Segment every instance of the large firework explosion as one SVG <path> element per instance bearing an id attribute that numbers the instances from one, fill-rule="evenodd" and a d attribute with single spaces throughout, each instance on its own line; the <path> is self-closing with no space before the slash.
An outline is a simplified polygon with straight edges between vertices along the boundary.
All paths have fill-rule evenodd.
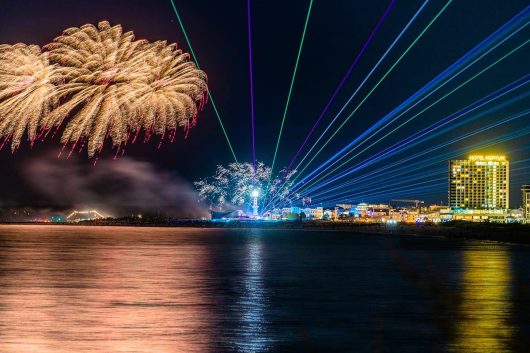
<path id="1" fill-rule="evenodd" d="M 173 44 L 168 45 L 164 42 L 157 42 L 152 44 L 149 50 L 154 54 L 147 57 L 151 70 L 147 83 L 142 86 L 136 102 L 139 116 L 144 129 L 155 133 L 164 136 L 168 130 L 173 132 L 178 126 L 185 127 L 190 127 L 190 117 L 195 118 L 197 111 L 205 101 L 207 89 L 205 74 L 196 68 L 195 64 L 190 62 L 189 54 L 185 54 Z M 196 122 L 192 119 L 191 126 Z"/>
<path id="2" fill-rule="evenodd" d="M 250 205 L 252 198 L 252 191 L 257 190 L 261 190 L 259 198 L 261 203 L 265 204 L 273 199 L 283 200 L 288 196 L 290 188 L 292 184 L 291 180 L 296 171 L 292 171 L 288 172 L 285 170 L 280 171 L 276 177 L 271 177 L 271 168 L 266 166 L 261 161 L 254 166 L 252 163 L 232 163 L 227 166 L 218 165 L 214 176 L 200 180 L 194 183 L 199 193 L 200 199 L 209 202 L 211 207 L 226 208 Z"/>
<path id="3" fill-rule="evenodd" d="M 43 120 L 58 102 L 57 84 L 61 83 L 61 77 L 57 68 L 49 63 L 48 53 L 42 53 L 40 47 L 35 45 L 17 44 L 13 45 L 0 45 L 0 136 L 3 140 L 2 145 L 11 139 L 11 147 L 13 151 L 17 149 L 26 130 L 28 139 L 32 145 L 37 137 L 39 126 L 43 125 Z"/>
<path id="4" fill-rule="evenodd" d="M 147 140 L 153 135 L 168 136 L 173 141 L 178 127 L 188 128 L 193 126 L 198 110 L 202 108 L 207 95 L 207 77 L 175 44 L 168 45 L 165 41 L 149 42 L 145 40 L 135 40 L 133 32 L 123 32 L 121 25 L 112 26 L 105 20 L 96 26 L 89 24 L 80 27 L 66 29 L 63 34 L 43 48 L 47 51 L 41 54 L 38 47 L 19 44 L 14 46 L 4 46 L 0 59 L 0 83 L 2 90 L 0 97 L 0 134 L 6 139 L 12 138 L 14 149 L 19 143 L 27 125 L 29 139 L 33 142 L 39 125 L 44 132 L 59 127 L 66 121 L 61 141 L 64 145 L 71 143 L 72 149 L 86 147 L 90 158 L 102 150 L 106 138 L 110 138 L 114 147 L 120 148 L 130 140 L 134 141 L 142 129 Z M 30 54 L 16 62 L 11 57 L 24 56 L 23 47 Z M 25 72 L 20 69 L 21 63 L 25 64 Z M 4 87 L 10 87 L 10 91 L 4 91 Z M 6 72 L 11 74 L 13 78 L 6 76 Z"/>

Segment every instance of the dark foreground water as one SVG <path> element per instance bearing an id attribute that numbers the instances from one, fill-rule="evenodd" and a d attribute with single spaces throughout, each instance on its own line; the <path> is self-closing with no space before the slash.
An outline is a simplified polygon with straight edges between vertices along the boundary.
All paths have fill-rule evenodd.
<path id="1" fill-rule="evenodd" d="M 325 232 L 275 230 L 243 230 L 30 226 L 0 226 L 0 353 L 125 352 L 408 352 L 529 352 L 530 318 L 530 248 L 472 241 L 460 242 L 431 238 L 378 236 Z"/>

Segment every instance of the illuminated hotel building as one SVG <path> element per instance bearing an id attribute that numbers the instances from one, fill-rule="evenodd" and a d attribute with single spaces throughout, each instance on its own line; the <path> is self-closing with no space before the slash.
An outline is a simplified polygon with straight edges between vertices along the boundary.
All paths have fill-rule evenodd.
<path id="1" fill-rule="evenodd" d="M 449 206 L 452 207 L 470 209 L 509 209 L 509 162 L 505 156 L 489 155 L 485 156 L 481 155 L 472 155 L 466 160 L 451 160 L 449 163 Z"/>
<path id="2" fill-rule="evenodd" d="M 530 184 L 528 184 L 522 186 L 523 205 L 524 217 L 528 220 L 530 220 Z"/>

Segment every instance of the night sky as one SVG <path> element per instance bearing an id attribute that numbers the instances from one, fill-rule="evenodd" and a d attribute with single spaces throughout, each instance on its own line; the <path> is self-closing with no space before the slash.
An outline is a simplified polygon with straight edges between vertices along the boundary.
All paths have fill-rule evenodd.
<path id="1" fill-rule="evenodd" d="M 528 0 L 455 0 L 310 167 L 310 171 L 364 131 L 527 6 Z M 386 7 L 389 1 L 315 0 L 276 165 L 279 169 L 287 165 L 357 54 Z M 252 161 L 251 138 L 246 1 L 175 0 L 201 65 L 209 76 L 209 86 L 240 161 Z M 0 17 L 0 43 L 24 42 L 44 45 L 60 34 L 63 29 L 106 19 L 136 33 L 138 38 L 176 42 L 188 52 L 187 47 L 169 0 L 45 0 L 1 0 Z M 271 163 L 309 1 L 305 0 L 252 1 L 257 160 Z M 147 145 L 139 144 L 127 150 L 127 157 L 153 164 L 156 170 L 174 174 L 189 182 L 213 173 L 216 165 L 233 161 L 211 106 L 207 105 L 186 140 L 181 132 L 174 144 L 165 144 L 157 151 L 157 140 Z M 523 76 L 530 73 L 530 45 L 521 50 L 410 124 L 391 135 L 364 155 L 366 158 Z M 33 204 L 50 202 L 28 183 L 27 167 L 36 160 L 53 162 L 60 147 L 57 141 L 46 141 L 30 150 L 26 142 L 14 156 L 7 148 L 0 152 L 0 204 Z M 398 0 L 311 140 L 311 145 L 423 2 Z M 440 0 L 432 0 L 355 101 L 359 101 L 392 64 L 445 3 Z M 530 107 L 527 98 L 397 156 L 380 165 L 396 161 L 409 155 Z M 429 154 L 425 158 L 457 148 L 468 148 L 499 135 L 517 131 L 529 125 L 530 116 L 519 120 Z M 473 67 L 468 76 L 456 79 L 448 88 L 454 87 L 530 37 L 528 28 Z M 492 151 L 505 152 L 513 162 L 530 158 L 530 136 L 526 135 L 497 146 Z M 530 183 L 530 168 L 512 174 L 512 208 L 520 205 L 520 184 Z M 426 194 L 412 192 L 399 198 L 420 198 L 430 202 L 447 201 L 447 187 Z M 91 164 L 82 153 L 75 163 Z M 430 168 L 446 168 L 445 161 Z M 113 158 L 111 151 L 102 158 Z M 516 166 L 530 166 L 530 161 Z M 356 103 L 345 110 L 349 113 Z"/>

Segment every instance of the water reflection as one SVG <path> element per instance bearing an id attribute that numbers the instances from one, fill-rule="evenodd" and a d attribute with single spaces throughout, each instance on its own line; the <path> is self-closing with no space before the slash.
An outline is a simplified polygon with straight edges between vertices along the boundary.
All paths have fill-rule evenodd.
<path id="1" fill-rule="evenodd" d="M 241 321 L 239 330 L 240 334 L 237 340 L 236 345 L 239 352 L 248 353 L 264 352 L 268 350 L 268 346 L 265 322 L 266 300 L 266 290 L 263 281 L 263 272 L 264 268 L 262 250 L 263 245 L 257 229 L 247 243 L 247 248 L 246 271 L 243 281 L 244 289 L 239 304 L 241 307 Z"/>
<path id="2" fill-rule="evenodd" d="M 528 341 L 520 337 L 528 331 L 528 290 L 519 283 L 530 278 L 530 258 L 527 247 L 492 248 L 475 242 L 355 235 L 336 233 L 244 230 L 56 227 L 8 227 L 0 225 L 0 352 L 78 353 L 261 352 L 377 352 L 374 340 L 382 350 L 400 353 L 449 351 L 461 353 L 476 352 L 528 352 Z"/>
<path id="3" fill-rule="evenodd" d="M 511 352 L 510 344 L 513 334 L 513 328 L 510 323 L 510 316 L 512 311 L 511 298 L 511 286 L 510 257 L 507 249 L 500 247 L 493 249 L 475 249 L 464 251 L 464 272 L 461 285 L 461 303 L 458 312 L 456 339 L 451 346 L 453 351 L 464 353 L 479 352 Z"/>
<path id="4" fill-rule="evenodd" d="M 0 353 L 36 352 L 43 353 L 82 352 L 151 352 L 155 353 L 178 352 L 208 352 L 214 327 L 210 308 L 214 305 L 207 297 L 209 255 L 203 246 L 180 243 L 162 231 L 154 230 L 147 237 L 144 230 L 129 230 L 127 239 L 108 238 L 109 229 L 94 231 L 80 240 L 63 228 L 49 236 L 42 234 L 35 235 L 35 227 L 29 232 L 19 227 L 17 236 L 2 239 L 0 255 L 3 259 L 0 298 Z M 151 236 L 156 232 L 156 242 Z"/>

